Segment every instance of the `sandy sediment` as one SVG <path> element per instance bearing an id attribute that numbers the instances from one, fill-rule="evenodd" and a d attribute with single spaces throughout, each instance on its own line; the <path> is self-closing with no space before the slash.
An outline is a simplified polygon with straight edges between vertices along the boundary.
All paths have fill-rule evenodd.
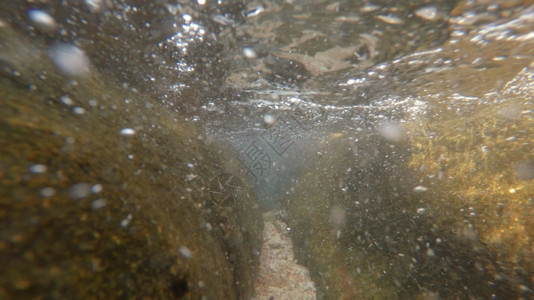
<path id="1" fill-rule="evenodd" d="M 268 212 L 263 215 L 264 222 L 263 239 L 263 244 L 261 249 L 259 273 L 255 285 L 255 295 L 254 300 L 274 299 L 290 299 L 294 300 L 303 299 L 316 299 L 316 290 L 314 284 L 310 278 L 308 269 L 301 265 L 297 264 L 294 258 L 292 241 L 288 235 L 288 225 L 277 216 L 277 212 Z"/>

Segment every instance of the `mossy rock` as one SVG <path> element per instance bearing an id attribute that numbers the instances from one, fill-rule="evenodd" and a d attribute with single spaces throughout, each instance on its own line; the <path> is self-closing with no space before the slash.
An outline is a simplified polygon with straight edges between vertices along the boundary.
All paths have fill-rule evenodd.
<path id="1" fill-rule="evenodd" d="M 510 95 L 503 91 L 503 104 L 483 108 L 469 119 L 454 117 L 425 125 L 408 123 L 403 126 L 407 134 L 404 140 L 391 143 L 374 130 L 359 134 L 338 133 L 327 136 L 319 147 L 317 157 L 299 177 L 295 192 L 288 202 L 288 219 L 298 261 L 309 267 L 312 278 L 317 284 L 319 299 L 424 299 L 437 296 L 445 298 L 508 298 L 529 297 L 532 287 L 530 275 L 534 269 L 532 258 L 533 202 L 532 178 L 526 178 L 532 171 L 532 151 L 527 151 L 531 145 L 534 125 L 531 112 L 532 102 L 520 95 Z M 518 119 L 502 118 L 510 108 L 522 113 Z M 531 169 L 518 171 L 519 166 Z"/>
<path id="2" fill-rule="evenodd" d="M 39 59 L 33 67 L 16 58 L 12 62 L 2 59 L 4 70 L 0 79 L 0 260 L 3 270 L 0 280 L 0 298 L 141 298 L 228 299 L 247 298 L 252 295 L 263 225 L 255 196 L 229 150 L 219 145 L 206 143 L 202 135 L 180 115 L 159 104 L 156 100 L 126 88 L 93 70 L 88 78 L 67 78 L 58 72 L 44 53 L 45 46 L 30 44 L 12 32 L 9 38 L 24 47 L 33 46 Z M 210 185 L 222 174 L 232 174 L 241 185 L 230 196 L 235 197 L 233 206 L 221 205 L 210 196 Z M 17 76 L 4 71 L 23 67 Z M 38 78 L 42 69 L 48 73 L 47 79 Z"/>

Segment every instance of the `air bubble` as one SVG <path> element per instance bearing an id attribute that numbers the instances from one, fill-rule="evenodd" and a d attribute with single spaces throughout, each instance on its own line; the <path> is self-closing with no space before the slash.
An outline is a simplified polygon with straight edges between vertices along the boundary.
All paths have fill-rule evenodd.
<path id="1" fill-rule="evenodd" d="M 213 228 L 211 224 L 210 223 L 206 223 L 205 226 L 205 227 L 207 231 L 211 231 Z"/>
<path id="2" fill-rule="evenodd" d="M 88 99 L 88 105 L 91 107 L 96 107 L 98 105 L 98 101 L 94 99 L 90 99 L 89 101 Z"/>
<path id="3" fill-rule="evenodd" d="M 424 186 L 420 185 L 418 187 L 417 185 L 414 189 L 415 192 L 424 192 L 428 191 L 428 188 Z"/>
<path id="4" fill-rule="evenodd" d="M 68 95 L 65 95 L 60 97 L 60 101 L 66 105 L 71 106 L 75 103 L 74 102 Z"/>
<path id="5" fill-rule="evenodd" d="M 50 48 L 49 55 L 57 67 L 64 73 L 68 75 L 75 76 L 80 76 L 87 75 L 90 70 L 90 64 L 89 59 L 86 55 L 84 51 L 77 47 L 73 45 L 65 44 L 60 44 L 54 46 Z"/>
<path id="6" fill-rule="evenodd" d="M 182 17 L 186 23 L 187 24 L 191 22 L 192 20 L 192 16 L 188 14 L 184 14 Z"/>
<path id="7" fill-rule="evenodd" d="M 106 200 L 104 199 L 98 199 L 94 201 L 90 204 L 92 210 L 97 210 L 105 206 L 106 204 Z"/>
<path id="8" fill-rule="evenodd" d="M 380 135 L 389 142 L 394 143 L 398 143 L 404 140 L 405 136 L 404 130 L 402 126 L 398 124 L 394 123 L 385 123 L 378 126 L 377 130 Z"/>
<path id="9" fill-rule="evenodd" d="M 128 226 L 130 222 L 132 219 L 132 215 L 130 214 L 128 214 L 125 219 L 124 219 L 120 222 L 120 226 L 123 227 L 124 227 Z"/>
<path id="10" fill-rule="evenodd" d="M 74 107 L 73 110 L 74 113 L 77 114 L 82 115 L 86 113 L 86 110 L 84 108 L 80 107 Z"/>
<path id="11" fill-rule="evenodd" d="M 31 173 L 38 174 L 44 173 L 48 170 L 47 169 L 46 165 L 40 164 L 31 165 L 29 169 Z"/>
<path id="12" fill-rule="evenodd" d="M 54 195 L 55 194 L 55 190 L 53 188 L 49 187 L 45 187 L 40 190 L 39 193 L 42 197 L 50 197 Z"/>
<path id="13" fill-rule="evenodd" d="M 124 136 L 131 136 L 135 135 L 136 131 L 134 129 L 130 128 L 124 128 L 122 129 L 121 129 L 119 133 Z"/>
<path id="14" fill-rule="evenodd" d="M 243 49 L 243 53 L 247 59 L 253 59 L 257 58 L 257 54 L 256 53 L 252 48 L 248 47 L 244 48 Z"/>
<path id="15" fill-rule="evenodd" d="M 263 118 L 264 124 L 268 127 L 272 126 L 276 121 L 276 118 L 273 116 L 269 114 L 265 114 Z"/>
<path id="16" fill-rule="evenodd" d="M 100 184 L 96 184 L 91 187 L 91 192 L 97 194 L 95 193 L 99 193 L 103 190 L 103 186 Z"/>
<path id="17" fill-rule="evenodd" d="M 44 31 L 53 31 L 57 26 L 56 22 L 53 17 L 46 12 L 41 10 L 33 9 L 28 11 L 28 16 L 33 23 L 40 29 Z"/>
<path id="18" fill-rule="evenodd" d="M 72 199 L 81 199 L 86 197 L 90 195 L 91 193 L 91 185 L 87 183 L 79 183 L 72 186 L 69 190 L 69 194 Z"/>
<path id="19" fill-rule="evenodd" d="M 193 254 L 191 250 L 185 246 L 180 246 L 179 250 L 178 250 L 180 254 L 183 258 L 188 259 L 192 258 Z"/>

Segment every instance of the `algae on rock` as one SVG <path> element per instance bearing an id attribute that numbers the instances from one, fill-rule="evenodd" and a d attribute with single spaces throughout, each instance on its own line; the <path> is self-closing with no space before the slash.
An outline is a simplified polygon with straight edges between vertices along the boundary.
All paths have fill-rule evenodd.
<path id="1" fill-rule="evenodd" d="M 288 202 L 289 224 L 299 260 L 308 267 L 317 285 L 319 298 L 415 298 L 436 295 L 446 298 L 483 297 L 529 297 L 532 293 L 531 275 L 534 269 L 532 254 L 534 171 L 532 151 L 534 121 L 532 107 L 532 66 L 519 68 L 525 61 L 517 60 L 514 65 L 503 64 L 504 74 L 497 74 L 501 78 L 511 78 L 500 90 L 485 93 L 477 89 L 475 97 L 467 97 L 450 90 L 457 78 L 438 81 L 431 86 L 419 87 L 419 83 L 433 81 L 435 74 L 430 73 L 415 80 L 417 96 L 424 100 L 424 113 L 415 118 L 397 116 L 404 135 L 396 140 L 381 132 L 380 124 L 371 124 L 367 130 L 353 133 L 343 132 L 327 135 L 318 150 L 321 154 L 299 177 L 295 192 Z M 338 209 L 343 210 L 343 222 L 333 222 Z M 499 46 L 491 46 L 484 55 L 489 55 Z M 524 45 L 517 51 L 530 51 Z M 465 91 L 468 85 L 464 84 L 458 91 Z M 514 78 L 513 70 L 522 70 Z"/>
<path id="2" fill-rule="evenodd" d="M 503 146 L 490 163 L 486 159 L 488 153 L 472 154 L 479 147 L 455 148 L 454 143 L 471 143 L 476 136 L 466 135 L 462 120 L 455 120 L 460 129 L 448 126 L 434 133 L 440 138 L 429 139 L 417 134 L 404 143 L 392 145 L 373 132 L 355 137 L 344 134 L 327 138 L 320 150 L 322 154 L 299 178 L 295 194 L 290 198 L 288 206 L 288 219 L 298 261 L 309 268 L 312 279 L 316 282 L 319 298 L 353 299 L 420 298 L 433 294 L 446 298 L 465 297 L 510 297 L 526 295 L 532 270 L 532 179 L 523 182 L 512 177 L 514 162 L 532 161 L 531 152 L 523 151 L 521 145 L 532 145 L 533 127 L 531 115 L 506 127 L 492 115 L 487 119 L 482 118 L 478 132 L 485 132 L 490 136 L 502 136 L 502 142 L 494 139 L 495 145 Z M 517 138 L 517 144 L 505 141 L 511 130 Z M 364 146 L 354 140 L 365 140 Z"/>
<path id="3" fill-rule="evenodd" d="M 3 267 L 0 283 L 0 298 L 146 298 L 246 298 L 252 295 L 263 225 L 253 191 L 244 181 L 234 207 L 221 207 L 210 198 L 210 183 L 223 172 L 244 179 L 244 173 L 236 167 L 227 167 L 234 154 L 216 144 L 207 144 L 200 133 L 181 116 L 148 97 L 128 88 L 94 70 L 84 78 L 67 77 L 58 72 L 46 55 L 44 44 L 30 40 L 7 28 L 0 28 L 4 36 L 3 43 L 17 43 L 21 49 L 32 48 L 37 58 L 26 62 L 20 58 L 8 60 L 15 53 L 3 52 L 0 61 L 4 67 L 0 80 L 0 263 Z"/>

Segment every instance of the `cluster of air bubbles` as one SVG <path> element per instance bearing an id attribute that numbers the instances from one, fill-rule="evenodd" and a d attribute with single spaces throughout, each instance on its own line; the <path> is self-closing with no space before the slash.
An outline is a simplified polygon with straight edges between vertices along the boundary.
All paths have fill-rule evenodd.
<path id="1" fill-rule="evenodd" d="M 493 23 L 483 26 L 471 40 L 472 42 L 484 47 L 491 41 L 499 41 L 503 40 L 508 41 L 517 41 L 522 42 L 530 40 L 534 38 L 534 34 L 530 31 L 527 30 L 523 33 L 518 32 L 517 28 L 523 27 L 530 23 L 534 16 L 534 12 L 530 11 L 521 15 L 517 18 L 511 21 L 499 24 Z M 460 25 L 468 25 L 476 20 L 479 16 L 475 14 L 466 14 L 459 17 L 453 18 L 453 22 Z"/>
<path id="2" fill-rule="evenodd" d="M 128 214 L 125 219 L 124 219 L 120 222 L 120 226 L 123 227 L 124 227 L 128 226 L 132 219 L 133 218 L 131 214 Z"/>
<path id="3" fill-rule="evenodd" d="M 193 21 L 193 17 L 188 14 L 182 15 L 183 23 L 181 24 L 174 23 L 173 26 L 177 32 L 163 42 L 159 42 L 158 46 L 174 52 L 178 55 L 178 60 L 171 65 L 164 65 L 165 68 L 169 68 L 179 72 L 192 72 L 196 69 L 192 64 L 183 58 L 183 56 L 189 54 L 189 49 L 190 45 L 203 41 L 207 31 L 201 26 Z"/>
<path id="4" fill-rule="evenodd" d="M 103 191 L 103 186 L 100 184 L 79 183 L 70 187 L 67 191 L 70 198 L 76 200 L 85 198 L 93 194 L 97 194 Z M 39 194 L 43 197 L 52 197 L 56 192 L 54 188 L 50 187 L 47 187 L 40 189 Z M 46 166 L 42 165 L 34 165 L 29 168 L 32 173 L 42 173 L 46 172 Z M 91 205 L 93 209 L 97 209 L 105 205 L 105 200 L 101 199 L 97 200 Z"/>
<path id="5" fill-rule="evenodd" d="M 178 48 L 185 53 L 187 52 L 187 47 L 192 43 L 198 41 L 203 41 L 206 31 L 203 27 L 198 24 L 194 22 L 192 16 L 188 14 L 184 14 L 182 17 L 184 21 L 184 24 L 181 24 L 181 30 L 166 40 L 167 43 L 173 45 Z M 174 23 L 173 27 L 177 28 L 178 24 Z M 163 46 L 163 43 L 158 46 Z"/>
<path id="6" fill-rule="evenodd" d="M 59 99 L 62 104 L 69 106 L 73 106 L 75 103 L 70 96 L 66 95 L 62 95 Z M 72 112 L 75 114 L 82 115 L 86 113 L 87 112 L 85 108 L 78 106 L 76 106 L 72 108 Z M 89 106 L 94 107 L 96 107 L 98 103 L 95 99 L 90 99 L 88 102 Z"/>
<path id="7" fill-rule="evenodd" d="M 340 86 L 345 86 L 356 85 L 363 84 L 366 80 L 366 78 L 364 77 L 360 78 L 356 78 L 358 79 L 350 78 L 346 81 L 347 82 L 337 84 Z"/>

